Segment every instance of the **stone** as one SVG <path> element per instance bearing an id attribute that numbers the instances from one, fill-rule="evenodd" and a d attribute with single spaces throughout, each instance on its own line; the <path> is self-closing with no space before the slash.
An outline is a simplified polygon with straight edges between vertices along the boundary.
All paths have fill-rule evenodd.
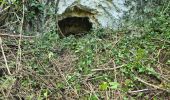
<path id="1" fill-rule="evenodd" d="M 59 2 L 58 11 L 58 23 L 61 33 L 66 36 L 70 34 L 76 35 L 80 35 L 88 32 L 93 29 L 102 28 L 104 28 L 117 29 L 122 22 L 121 23 L 121 19 L 126 11 L 128 11 L 128 9 L 125 5 L 125 0 L 62 0 Z"/>

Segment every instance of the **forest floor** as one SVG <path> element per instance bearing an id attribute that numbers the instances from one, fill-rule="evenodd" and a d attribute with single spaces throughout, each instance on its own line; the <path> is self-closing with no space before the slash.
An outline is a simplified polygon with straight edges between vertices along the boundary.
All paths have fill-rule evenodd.
<path id="1" fill-rule="evenodd" d="M 0 100 L 170 100 L 170 2 L 167 0 L 127 0 L 127 7 L 129 2 L 137 2 L 134 6 L 127 8 L 129 9 L 121 19 L 117 20 L 113 18 L 115 22 L 122 22 L 117 30 L 103 29 L 90 30 L 90 32 L 81 36 L 76 36 L 72 35 L 65 37 L 60 37 L 56 29 L 60 27 L 63 31 L 71 32 L 69 30 L 65 30 L 65 24 L 61 27 L 57 12 L 57 7 L 59 3 L 59 0 L 0 0 L 0 11 Z M 87 26 L 85 30 L 92 28 L 91 24 L 87 24 Z M 74 22 L 70 21 L 71 25 L 76 26 Z M 7 30 L 13 32 L 8 34 Z M 85 23 L 81 24 L 84 26 Z M 68 23 L 66 23 L 67 28 Z M 35 36 L 38 32 L 39 34 Z"/>
<path id="2" fill-rule="evenodd" d="M 0 65 L 1 66 L 0 73 L 0 99 L 19 100 L 85 100 L 145 100 L 143 99 L 152 100 L 166 100 L 170 99 L 170 46 L 169 33 L 164 34 L 157 32 L 149 31 L 141 27 L 130 30 L 123 30 L 115 31 L 107 29 L 98 29 L 80 37 L 73 36 L 69 36 L 61 39 L 55 32 L 44 33 L 41 37 L 28 37 L 18 38 L 21 36 L 1 36 L 0 46 L 1 44 Z"/>

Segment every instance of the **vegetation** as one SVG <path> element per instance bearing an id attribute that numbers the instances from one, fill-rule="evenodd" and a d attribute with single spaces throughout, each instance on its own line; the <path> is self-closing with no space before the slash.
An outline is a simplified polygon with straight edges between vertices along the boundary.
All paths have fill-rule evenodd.
<path id="1" fill-rule="evenodd" d="M 43 17 L 40 22 L 43 24 L 47 17 L 52 16 L 49 22 L 55 19 L 55 12 L 45 15 L 49 5 L 40 4 L 35 0 L 29 0 L 31 4 L 27 2 L 25 7 L 35 7 L 35 12 L 40 11 L 38 14 L 33 11 L 28 9 L 24 10 L 22 8 L 23 5 L 20 1 L 10 4 L 4 0 L 0 0 L 4 10 L 7 9 L 12 12 L 14 12 L 16 16 L 11 17 L 9 13 L 4 22 L 0 22 L 3 24 L 3 28 L 11 31 L 12 24 L 21 24 L 14 28 L 16 35 L 0 35 L 0 44 L 1 48 L 0 59 L 0 99 L 7 99 L 11 100 L 15 99 L 38 100 L 50 100 L 57 99 L 69 100 L 73 99 L 78 100 L 137 100 L 149 99 L 158 100 L 168 100 L 170 97 L 170 16 L 170 8 L 169 1 L 157 2 L 153 0 L 152 4 L 153 8 L 147 12 L 137 13 L 143 17 L 131 16 L 137 19 L 129 20 L 130 18 L 125 17 L 126 25 L 118 30 L 100 29 L 93 30 L 84 36 L 78 37 L 72 35 L 61 39 L 59 34 L 55 30 L 55 23 L 48 27 L 46 30 L 40 29 L 42 33 L 37 37 L 34 32 L 37 25 L 31 30 L 33 32 L 28 32 L 25 27 L 27 27 L 22 23 L 22 19 L 26 23 L 32 21 L 39 20 L 35 17 L 39 16 Z M 17 19 L 16 23 L 11 23 Z M 46 27 L 44 23 L 42 28 Z M 31 37 L 26 37 L 25 35 L 29 35 Z M 157 8 L 155 4 L 159 5 Z M 21 14 L 25 14 L 25 17 Z M 141 10 L 143 9 L 139 6 Z M 146 8 L 150 6 L 146 6 Z"/>

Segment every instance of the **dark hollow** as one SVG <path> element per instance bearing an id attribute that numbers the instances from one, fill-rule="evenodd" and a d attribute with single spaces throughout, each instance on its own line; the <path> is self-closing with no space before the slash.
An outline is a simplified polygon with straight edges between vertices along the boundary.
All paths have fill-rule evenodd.
<path id="1" fill-rule="evenodd" d="M 64 36 L 75 35 L 81 36 L 82 35 L 88 32 L 92 29 L 92 23 L 90 22 L 88 17 L 68 17 L 66 18 L 58 21 L 58 24 L 61 31 Z"/>

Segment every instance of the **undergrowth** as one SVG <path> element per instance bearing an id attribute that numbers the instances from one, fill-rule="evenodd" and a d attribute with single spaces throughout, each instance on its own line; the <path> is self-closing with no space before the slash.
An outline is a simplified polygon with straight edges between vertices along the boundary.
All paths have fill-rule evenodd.
<path id="1" fill-rule="evenodd" d="M 45 33 L 44 35 L 38 38 L 34 39 L 27 39 L 22 41 L 22 56 L 21 69 L 16 73 L 15 64 L 15 49 L 14 51 L 15 44 L 14 40 L 13 42 L 14 46 L 10 47 L 11 40 L 4 40 L 5 42 L 3 44 L 11 71 L 14 75 L 6 75 L 5 67 L 3 69 L 0 83 L 1 85 L 1 98 L 3 99 L 8 98 L 12 99 L 16 98 L 35 99 L 57 99 L 61 98 L 66 99 L 86 99 L 90 100 L 105 99 L 144 99 L 168 99 L 169 89 L 170 89 L 169 78 L 169 64 L 170 50 L 169 31 L 164 33 L 158 33 L 151 30 L 142 32 L 146 33 L 141 36 L 132 36 L 132 33 L 127 33 L 123 31 L 116 31 L 100 29 L 101 30 L 96 30 L 82 37 L 77 37 L 71 36 L 60 39 L 58 35 L 54 32 Z"/>
<path id="2" fill-rule="evenodd" d="M 85 35 L 80 37 L 72 36 L 62 38 L 54 31 L 42 33 L 41 37 L 27 38 L 22 38 L 21 47 L 18 46 L 18 38 L 12 37 L 2 37 L 2 41 L 0 41 L 1 48 L 0 61 L 1 68 L 0 69 L 0 99 L 4 100 L 7 99 L 11 100 L 15 99 L 20 100 L 60 100 L 102 100 L 144 100 L 142 99 L 151 100 L 166 100 L 170 99 L 170 22 L 169 11 L 167 7 L 162 13 L 154 13 L 152 17 L 142 22 L 134 22 L 138 25 L 133 24 L 127 28 L 123 28 L 116 31 L 105 29 L 100 29 L 94 30 Z M 36 5 L 38 4 L 30 6 L 36 8 L 37 6 L 43 8 L 42 5 Z M 8 66 L 12 74 L 11 76 L 8 72 L 7 68 Z M 19 54 L 21 53 L 21 62 L 19 59 Z M 26 35 L 30 34 L 34 33 L 26 33 Z M 21 52 L 17 50 L 21 48 Z M 8 60 L 5 62 L 4 58 Z"/>

